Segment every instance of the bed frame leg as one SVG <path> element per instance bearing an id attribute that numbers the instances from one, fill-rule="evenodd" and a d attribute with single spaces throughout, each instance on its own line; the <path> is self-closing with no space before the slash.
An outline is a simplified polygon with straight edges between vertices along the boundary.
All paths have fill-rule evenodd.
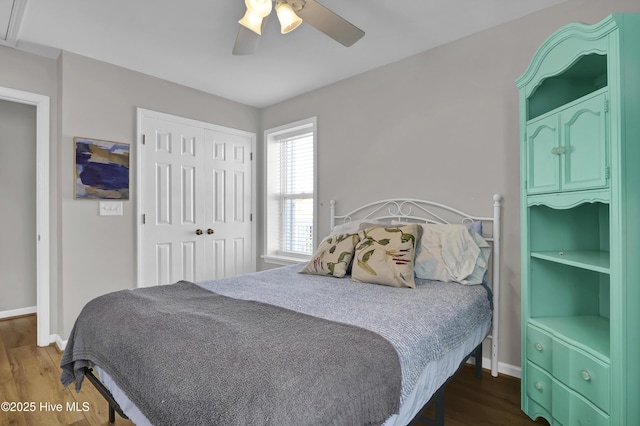
<path id="1" fill-rule="evenodd" d="M 430 402 L 433 402 L 434 406 L 434 418 L 429 418 L 422 416 L 419 418 L 429 426 L 444 426 L 445 416 L 445 386 L 442 386 L 433 396 Z"/>
<path id="2" fill-rule="evenodd" d="M 474 358 L 475 362 L 475 376 L 478 380 L 482 378 L 482 343 L 480 343 L 476 348 L 473 353 Z"/>
<path id="3" fill-rule="evenodd" d="M 106 387 L 102 383 L 93 373 L 93 369 L 84 366 L 83 371 L 85 376 L 94 386 L 99 393 L 104 397 L 108 404 L 108 419 L 110 424 L 115 423 L 115 415 L 116 411 L 123 419 L 129 419 L 127 417 Z"/>

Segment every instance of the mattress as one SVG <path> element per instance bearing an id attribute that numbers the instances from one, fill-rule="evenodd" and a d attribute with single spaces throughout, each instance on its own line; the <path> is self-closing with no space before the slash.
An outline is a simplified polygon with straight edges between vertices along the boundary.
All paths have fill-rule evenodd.
<path id="1" fill-rule="evenodd" d="M 396 288 L 352 281 L 348 278 L 338 278 L 301 274 L 299 264 L 235 277 L 197 283 L 201 287 L 229 297 L 266 303 L 327 319 L 357 326 L 373 331 L 386 338 L 397 351 L 402 371 L 401 407 L 399 413 L 392 416 L 386 421 L 385 426 L 407 425 L 435 392 L 458 368 L 460 363 L 486 336 L 491 324 L 490 290 L 481 284 L 474 286 L 416 279 L 416 289 Z M 101 378 L 123 410 L 136 425 L 151 424 L 103 370 L 95 366 Z"/>

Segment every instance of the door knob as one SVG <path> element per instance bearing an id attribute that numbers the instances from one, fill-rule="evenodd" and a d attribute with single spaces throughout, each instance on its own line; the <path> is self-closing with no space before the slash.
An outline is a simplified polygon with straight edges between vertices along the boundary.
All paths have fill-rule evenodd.
<path id="1" fill-rule="evenodd" d="M 196 232 L 197 235 L 202 235 L 203 233 L 202 229 L 197 229 Z"/>
<path id="2" fill-rule="evenodd" d="M 212 234 L 214 233 L 214 230 L 210 228 L 207 230 L 207 234 L 211 235 Z"/>

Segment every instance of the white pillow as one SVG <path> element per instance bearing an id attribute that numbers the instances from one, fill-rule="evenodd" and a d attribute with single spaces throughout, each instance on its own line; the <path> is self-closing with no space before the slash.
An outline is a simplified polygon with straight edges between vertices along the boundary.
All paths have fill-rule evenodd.
<path id="1" fill-rule="evenodd" d="M 442 224 L 424 224 L 422 236 L 417 250 L 414 269 L 416 277 L 426 279 L 442 281 L 452 281 L 464 284 L 481 284 L 488 266 L 488 260 L 491 249 L 489 244 L 481 236 L 464 225 Z"/>

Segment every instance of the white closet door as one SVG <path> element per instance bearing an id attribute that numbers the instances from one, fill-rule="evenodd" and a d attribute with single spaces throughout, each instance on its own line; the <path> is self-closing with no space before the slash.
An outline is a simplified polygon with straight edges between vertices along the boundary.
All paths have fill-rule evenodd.
<path id="1" fill-rule="evenodd" d="M 143 117 L 141 126 L 145 142 L 140 149 L 140 197 L 143 223 L 139 232 L 142 270 L 141 286 L 168 284 L 181 280 L 198 281 L 220 278 L 252 271 L 251 184 L 251 137 L 165 119 Z"/>
<path id="2" fill-rule="evenodd" d="M 206 249 L 204 275 L 206 279 L 227 277 L 248 272 L 252 266 L 251 251 L 251 142 L 250 138 L 221 131 L 207 130 L 205 134 L 206 157 L 205 172 L 205 186 L 206 190 L 205 203 L 206 232 L 214 232 L 205 239 Z"/>

